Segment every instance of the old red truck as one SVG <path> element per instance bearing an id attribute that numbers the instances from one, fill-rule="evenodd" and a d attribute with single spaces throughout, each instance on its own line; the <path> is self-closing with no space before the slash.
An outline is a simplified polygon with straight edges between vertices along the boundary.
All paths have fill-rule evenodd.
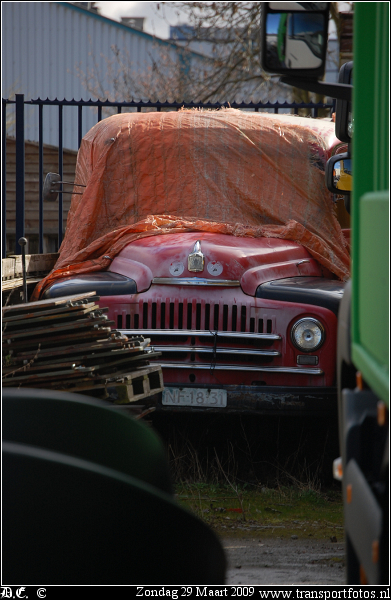
<path id="1" fill-rule="evenodd" d="M 342 151 L 331 120 L 225 110 L 116 115 L 101 122 L 84 137 L 79 153 L 75 183 L 86 186 L 82 195 L 73 195 L 66 234 L 55 269 L 38 287 L 35 295 L 47 298 L 95 290 L 115 327 L 128 336 L 143 334 L 160 355 L 165 387 L 163 394 L 150 400 L 162 410 L 276 412 L 280 414 L 336 410 L 336 339 L 338 306 L 349 271 L 348 237 L 346 216 L 336 205 L 324 182 L 324 168 L 330 155 Z"/>

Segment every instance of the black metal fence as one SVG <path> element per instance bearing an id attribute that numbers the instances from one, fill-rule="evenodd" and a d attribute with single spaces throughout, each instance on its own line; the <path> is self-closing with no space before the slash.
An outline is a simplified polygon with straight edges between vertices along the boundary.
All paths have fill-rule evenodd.
<path id="1" fill-rule="evenodd" d="M 276 114 L 283 110 L 288 110 L 296 114 L 302 109 L 311 110 L 312 117 L 317 118 L 321 109 L 333 110 L 333 104 L 313 103 L 256 103 L 234 102 L 230 103 L 158 102 L 124 102 L 98 101 L 53 100 L 45 99 L 25 100 L 23 94 L 16 94 L 14 99 L 2 99 L 2 219 L 2 256 L 6 257 L 6 235 L 7 231 L 6 210 L 6 167 L 7 163 L 6 142 L 7 129 L 6 124 L 6 113 L 8 105 L 15 105 L 15 149 L 16 153 L 15 218 L 15 254 L 21 254 L 21 249 L 17 241 L 25 235 L 25 106 L 34 106 L 38 107 L 39 185 L 38 209 L 39 213 L 39 253 L 43 253 L 43 198 L 42 191 L 44 178 L 43 167 L 43 138 L 44 106 L 58 106 L 58 172 L 62 181 L 63 175 L 63 134 L 64 128 L 63 107 L 68 106 L 77 107 L 78 131 L 78 147 L 81 143 L 83 126 L 83 108 L 97 107 L 97 121 L 102 121 L 102 109 L 107 108 L 113 109 L 120 113 L 124 109 L 134 109 L 138 112 L 154 109 L 159 112 L 163 109 L 170 110 L 179 110 L 183 108 L 193 108 L 216 109 L 227 107 L 245 110 L 271 110 Z M 63 206 L 62 195 L 60 192 L 58 211 L 58 248 L 62 242 L 63 232 Z"/>

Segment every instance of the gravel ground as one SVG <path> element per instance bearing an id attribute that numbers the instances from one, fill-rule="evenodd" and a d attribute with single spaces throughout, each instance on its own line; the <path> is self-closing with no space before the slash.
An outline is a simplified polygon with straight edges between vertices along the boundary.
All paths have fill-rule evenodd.
<path id="1" fill-rule="evenodd" d="M 344 544 L 333 541 L 300 539 L 297 535 L 285 540 L 276 536 L 264 538 L 259 534 L 254 538 L 225 537 L 221 539 L 227 558 L 228 564 L 226 584 L 235 585 L 344 585 Z"/>

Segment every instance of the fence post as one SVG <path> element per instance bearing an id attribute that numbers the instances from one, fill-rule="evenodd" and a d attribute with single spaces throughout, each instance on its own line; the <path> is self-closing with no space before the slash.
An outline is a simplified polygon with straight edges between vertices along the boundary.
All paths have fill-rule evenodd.
<path id="1" fill-rule="evenodd" d="M 15 254 L 21 254 L 21 249 L 18 242 L 20 238 L 24 237 L 25 221 L 25 154 L 24 131 L 24 94 L 15 94 L 16 106 L 16 164 L 16 193 L 15 197 L 16 203 L 16 217 L 15 215 L 16 225 Z"/>
<path id="2" fill-rule="evenodd" d="M 44 211 L 43 206 L 43 105 L 39 103 L 39 253 L 42 254 L 43 252 L 43 229 L 44 225 L 43 216 Z"/>
<path id="3" fill-rule="evenodd" d="M 27 287 L 26 266 L 26 258 L 25 247 L 27 243 L 27 239 L 23 237 L 18 240 L 19 247 L 20 246 L 21 247 L 22 259 L 22 266 L 23 288 L 23 299 L 24 303 L 28 303 Z"/>
<path id="4" fill-rule="evenodd" d="M 82 131 L 82 107 L 81 103 L 78 107 L 78 148 L 80 148 L 81 142 L 83 136 Z"/>
<path id="5" fill-rule="evenodd" d="M 7 105 L 4 99 L 2 99 L 2 258 L 6 257 L 6 192 L 6 137 L 7 133 L 6 116 Z"/>
<path id="6" fill-rule="evenodd" d="M 60 180 L 63 181 L 63 105 L 59 103 L 58 122 L 58 172 L 60 176 Z M 63 230 L 63 194 L 62 191 L 59 195 L 59 203 L 58 226 L 58 250 L 60 247 L 62 242 Z"/>

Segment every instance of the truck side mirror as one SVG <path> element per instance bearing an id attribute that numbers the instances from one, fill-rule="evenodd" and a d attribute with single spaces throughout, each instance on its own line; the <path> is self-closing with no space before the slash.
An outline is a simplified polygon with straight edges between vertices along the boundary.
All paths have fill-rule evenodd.
<path id="1" fill-rule="evenodd" d="M 337 154 L 329 159 L 326 166 L 326 172 L 325 172 L 327 188 L 333 193 L 346 196 L 349 195 L 352 189 L 352 161 L 349 153 L 345 153 L 343 154 Z"/>
<path id="2" fill-rule="evenodd" d="M 291 2 L 271 2 L 262 4 L 261 28 L 262 42 L 261 58 L 262 68 L 268 72 L 304 77 L 310 79 L 323 78 L 325 67 L 328 32 L 328 25 L 329 3 L 325 2 L 318 3 L 314 2 L 299 3 Z"/>

